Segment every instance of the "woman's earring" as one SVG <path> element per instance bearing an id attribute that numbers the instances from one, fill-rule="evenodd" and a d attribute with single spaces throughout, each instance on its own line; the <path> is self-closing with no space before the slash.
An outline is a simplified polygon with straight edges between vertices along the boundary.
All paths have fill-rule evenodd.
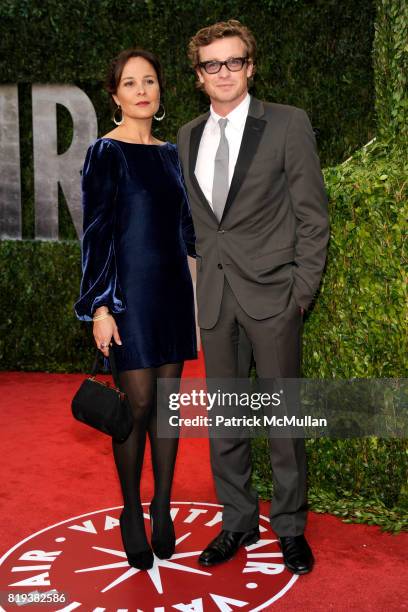
<path id="1" fill-rule="evenodd" d="M 122 124 L 123 122 L 123 112 L 121 112 L 121 117 L 119 121 L 116 117 L 116 115 L 117 111 L 122 109 L 121 108 L 120 105 L 118 105 L 114 112 L 112 119 L 114 123 L 118 126 Z"/>
<path id="2" fill-rule="evenodd" d="M 161 105 L 163 109 L 163 112 L 161 116 L 159 117 L 155 115 L 154 114 L 154 119 L 158 121 L 162 121 L 165 118 L 166 114 L 164 106 L 161 102 L 160 104 L 159 107 L 159 109 Z"/>

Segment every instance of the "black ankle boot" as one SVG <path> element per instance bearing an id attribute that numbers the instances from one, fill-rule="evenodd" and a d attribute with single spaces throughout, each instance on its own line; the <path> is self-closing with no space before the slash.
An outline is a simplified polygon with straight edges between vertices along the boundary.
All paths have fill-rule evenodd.
<path id="1" fill-rule="evenodd" d="M 151 530 L 152 534 L 151 539 L 152 548 L 156 556 L 161 559 L 169 559 L 174 554 L 175 548 L 175 534 L 174 527 L 169 510 L 157 510 L 153 500 L 149 508 L 151 523 Z"/>
<path id="2" fill-rule="evenodd" d="M 146 536 L 144 530 L 143 510 L 141 508 L 141 530 L 143 530 L 142 540 L 143 538 L 143 534 L 146 540 L 146 547 L 139 551 L 130 551 L 126 542 L 126 539 L 124 525 L 125 520 L 124 517 L 124 509 L 122 512 L 119 519 L 123 544 L 129 565 L 138 569 L 143 570 L 150 569 L 153 565 L 154 560 L 153 553 L 150 547 L 148 546 Z"/>

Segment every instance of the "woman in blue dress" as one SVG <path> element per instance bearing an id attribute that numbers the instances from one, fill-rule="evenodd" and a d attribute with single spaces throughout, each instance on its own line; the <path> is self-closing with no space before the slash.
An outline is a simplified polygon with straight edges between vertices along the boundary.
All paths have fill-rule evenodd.
<path id="1" fill-rule="evenodd" d="M 91 145 L 87 152 L 82 179 L 84 226 L 82 249 L 83 273 L 80 296 L 75 308 L 78 319 L 92 321 L 95 343 L 105 356 L 114 351 L 121 387 L 127 393 L 134 416 L 134 427 L 128 439 L 122 443 L 113 442 L 113 451 L 123 495 L 124 507 L 120 520 L 122 538 L 129 564 L 140 569 L 149 569 L 153 564 L 153 551 L 159 558 L 170 558 L 175 548 L 175 535 L 170 513 L 170 494 L 179 439 L 157 438 L 155 389 L 157 380 L 181 378 L 184 360 L 196 359 L 196 345 L 193 288 L 186 254 L 194 256 L 194 231 L 175 146 L 167 142 L 160 142 L 152 134 L 152 118 L 161 119 L 165 111 L 160 101 L 163 91 L 161 65 L 154 55 L 142 49 L 130 49 L 121 53 L 112 63 L 107 80 L 107 89 L 117 106 L 114 117 L 117 127 Z M 140 481 L 147 434 L 150 440 L 155 486 L 150 512 L 153 527 L 151 549 L 146 536 L 140 493 Z"/>

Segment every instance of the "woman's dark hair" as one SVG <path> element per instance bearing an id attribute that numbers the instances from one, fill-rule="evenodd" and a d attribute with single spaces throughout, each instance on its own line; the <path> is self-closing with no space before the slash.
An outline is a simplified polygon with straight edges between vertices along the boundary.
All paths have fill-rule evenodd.
<path id="1" fill-rule="evenodd" d="M 141 57 L 150 63 L 153 67 L 157 75 L 161 98 L 163 95 L 163 74 L 161 64 L 157 56 L 151 52 L 140 48 L 131 48 L 123 51 L 115 58 L 112 61 L 110 65 L 105 83 L 105 88 L 110 95 L 116 94 L 120 81 L 124 67 L 129 59 L 135 57 Z"/>

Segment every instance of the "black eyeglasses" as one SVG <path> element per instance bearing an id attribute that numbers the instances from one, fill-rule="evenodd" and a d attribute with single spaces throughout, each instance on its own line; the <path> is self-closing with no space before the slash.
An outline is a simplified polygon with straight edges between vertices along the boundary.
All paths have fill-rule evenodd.
<path id="1" fill-rule="evenodd" d="M 242 70 L 244 64 L 248 62 L 248 57 L 237 57 L 235 58 L 230 58 L 225 61 L 220 61 L 212 60 L 198 63 L 198 66 L 203 69 L 209 74 L 214 74 L 218 73 L 221 69 L 224 64 L 229 71 L 235 72 Z"/>

